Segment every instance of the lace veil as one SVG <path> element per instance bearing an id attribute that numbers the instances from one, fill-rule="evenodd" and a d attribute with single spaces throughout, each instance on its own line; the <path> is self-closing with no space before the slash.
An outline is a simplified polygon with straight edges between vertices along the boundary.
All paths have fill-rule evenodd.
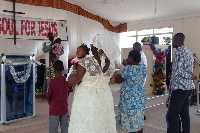
<path id="1" fill-rule="evenodd" d="M 94 47 L 98 48 L 99 51 L 101 48 L 109 59 L 112 65 L 113 63 L 114 65 L 114 61 L 120 56 L 120 51 L 117 45 L 114 41 L 112 37 L 109 35 L 103 34 L 99 35 L 99 34 L 95 36 L 93 40 L 93 42 L 92 42 Z M 102 62 L 106 59 L 104 58 L 102 58 L 103 61 Z"/>

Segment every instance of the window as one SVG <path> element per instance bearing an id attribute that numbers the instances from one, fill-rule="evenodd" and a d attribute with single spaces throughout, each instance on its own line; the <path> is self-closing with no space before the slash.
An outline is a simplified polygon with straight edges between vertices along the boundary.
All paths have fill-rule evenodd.
<path id="1" fill-rule="evenodd" d="M 124 37 L 120 38 L 120 46 L 124 46 L 122 47 L 120 48 L 129 48 L 133 47 L 133 45 L 136 41 L 136 37 Z"/>
<path id="2" fill-rule="evenodd" d="M 153 33 L 153 29 L 148 29 L 146 30 L 140 30 L 138 31 L 138 35 L 152 35 Z"/>
<path id="3" fill-rule="evenodd" d="M 120 37 L 125 37 L 136 36 L 136 31 L 131 31 L 129 32 L 124 32 L 120 34 Z"/>
<path id="4" fill-rule="evenodd" d="M 172 33 L 173 32 L 173 28 L 161 28 L 159 29 L 154 29 L 154 34 L 165 33 Z"/>
<path id="5" fill-rule="evenodd" d="M 159 43 L 160 45 L 165 44 L 163 37 L 171 37 L 172 39 L 173 28 L 171 27 L 167 27 L 163 28 L 159 28 L 151 29 L 138 30 L 121 33 L 120 34 L 120 47 L 123 48 L 129 48 L 133 46 L 133 43 L 137 42 L 136 41 L 141 43 L 142 44 L 141 40 L 145 37 L 150 37 L 154 36 L 159 37 Z"/>
<path id="6" fill-rule="evenodd" d="M 145 37 L 150 37 L 147 35 L 145 36 L 138 36 L 137 38 L 137 42 L 140 42 L 142 45 L 141 40 Z"/>
<path id="7" fill-rule="evenodd" d="M 162 34 L 160 35 L 156 35 L 156 37 L 159 37 L 159 44 L 166 44 L 164 41 L 163 37 L 171 37 L 172 39 L 172 34 Z"/>
<path id="8" fill-rule="evenodd" d="M 129 31 L 131 32 L 126 32 L 120 33 L 120 44 L 121 48 L 129 48 L 133 47 L 133 43 L 137 42 L 136 41 L 136 31 Z"/>

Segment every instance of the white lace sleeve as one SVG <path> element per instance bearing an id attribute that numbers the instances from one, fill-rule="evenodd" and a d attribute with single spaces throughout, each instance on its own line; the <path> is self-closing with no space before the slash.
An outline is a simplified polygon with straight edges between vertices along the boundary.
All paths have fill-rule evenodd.
<path id="1" fill-rule="evenodd" d="M 85 68 L 88 73 L 89 71 L 90 76 L 95 76 L 100 75 L 101 71 L 101 69 L 93 57 L 87 57 L 83 58 L 83 59 L 79 61 L 79 65 L 80 65 Z"/>
<path id="2" fill-rule="evenodd" d="M 86 57 L 82 59 L 81 59 L 78 64 L 85 68 L 86 70 L 90 75 L 91 76 L 95 76 L 100 75 L 102 74 L 102 70 L 98 63 L 97 62 L 93 57 Z M 110 77 L 114 74 L 115 70 L 115 65 L 113 64 L 111 64 L 107 71 L 102 75 Z"/>

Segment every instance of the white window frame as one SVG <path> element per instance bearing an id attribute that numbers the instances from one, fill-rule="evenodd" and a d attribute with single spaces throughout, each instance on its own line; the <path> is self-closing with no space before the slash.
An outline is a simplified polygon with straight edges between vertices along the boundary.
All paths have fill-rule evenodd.
<path id="1" fill-rule="evenodd" d="M 152 34 L 138 35 L 138 31 L 140 30 L 133 30 L 136 31 L 136 35 L 128 36 L 126 37 L 136 37 L 136 41 L 139 42 L 141 42 L 141 40 L 138 40 L 138 37 L 141 36 L 154 36 L 158 35 L 169 34 L 173 35 L 173 29 L 172 32 L 159 33 L 155 33 L 155 29 L 159 29 L 168 28 L 174 28 L 172 27 L 163 27 L 161 28 L 152 28 L 153 30 L 153 34 Z M 149 30 L 147 29 L 142 29 L 145 30 Z M 128 32 L 132 32 L 134 31 L 130 31 Z M 159 45 L 161 45 L 160 43 Z M 121 45 L 121 44 L 120 43 L 120 45 Z M 142 45 L 143 45 L 143 44 L 142 43 Z"/>

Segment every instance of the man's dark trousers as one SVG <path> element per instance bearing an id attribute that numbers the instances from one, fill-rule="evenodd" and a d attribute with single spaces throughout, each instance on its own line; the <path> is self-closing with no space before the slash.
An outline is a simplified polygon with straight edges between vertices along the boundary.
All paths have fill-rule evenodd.
<path id="1" fill-rule="evenodd" d="M 191 90 L 187 90 L 177 89 L 178 90 L 173 90 L 170 101 L 169 112 L 169 132 L 167 133 L 179 133 L 179 115 L 180 115 L 182 123 L 183 132 L 181 133 L 190 133 L 190 124 L 189 107 L 189 103 L 190 105 L 189 98 L 190 96 L 192 91 Z"/>

